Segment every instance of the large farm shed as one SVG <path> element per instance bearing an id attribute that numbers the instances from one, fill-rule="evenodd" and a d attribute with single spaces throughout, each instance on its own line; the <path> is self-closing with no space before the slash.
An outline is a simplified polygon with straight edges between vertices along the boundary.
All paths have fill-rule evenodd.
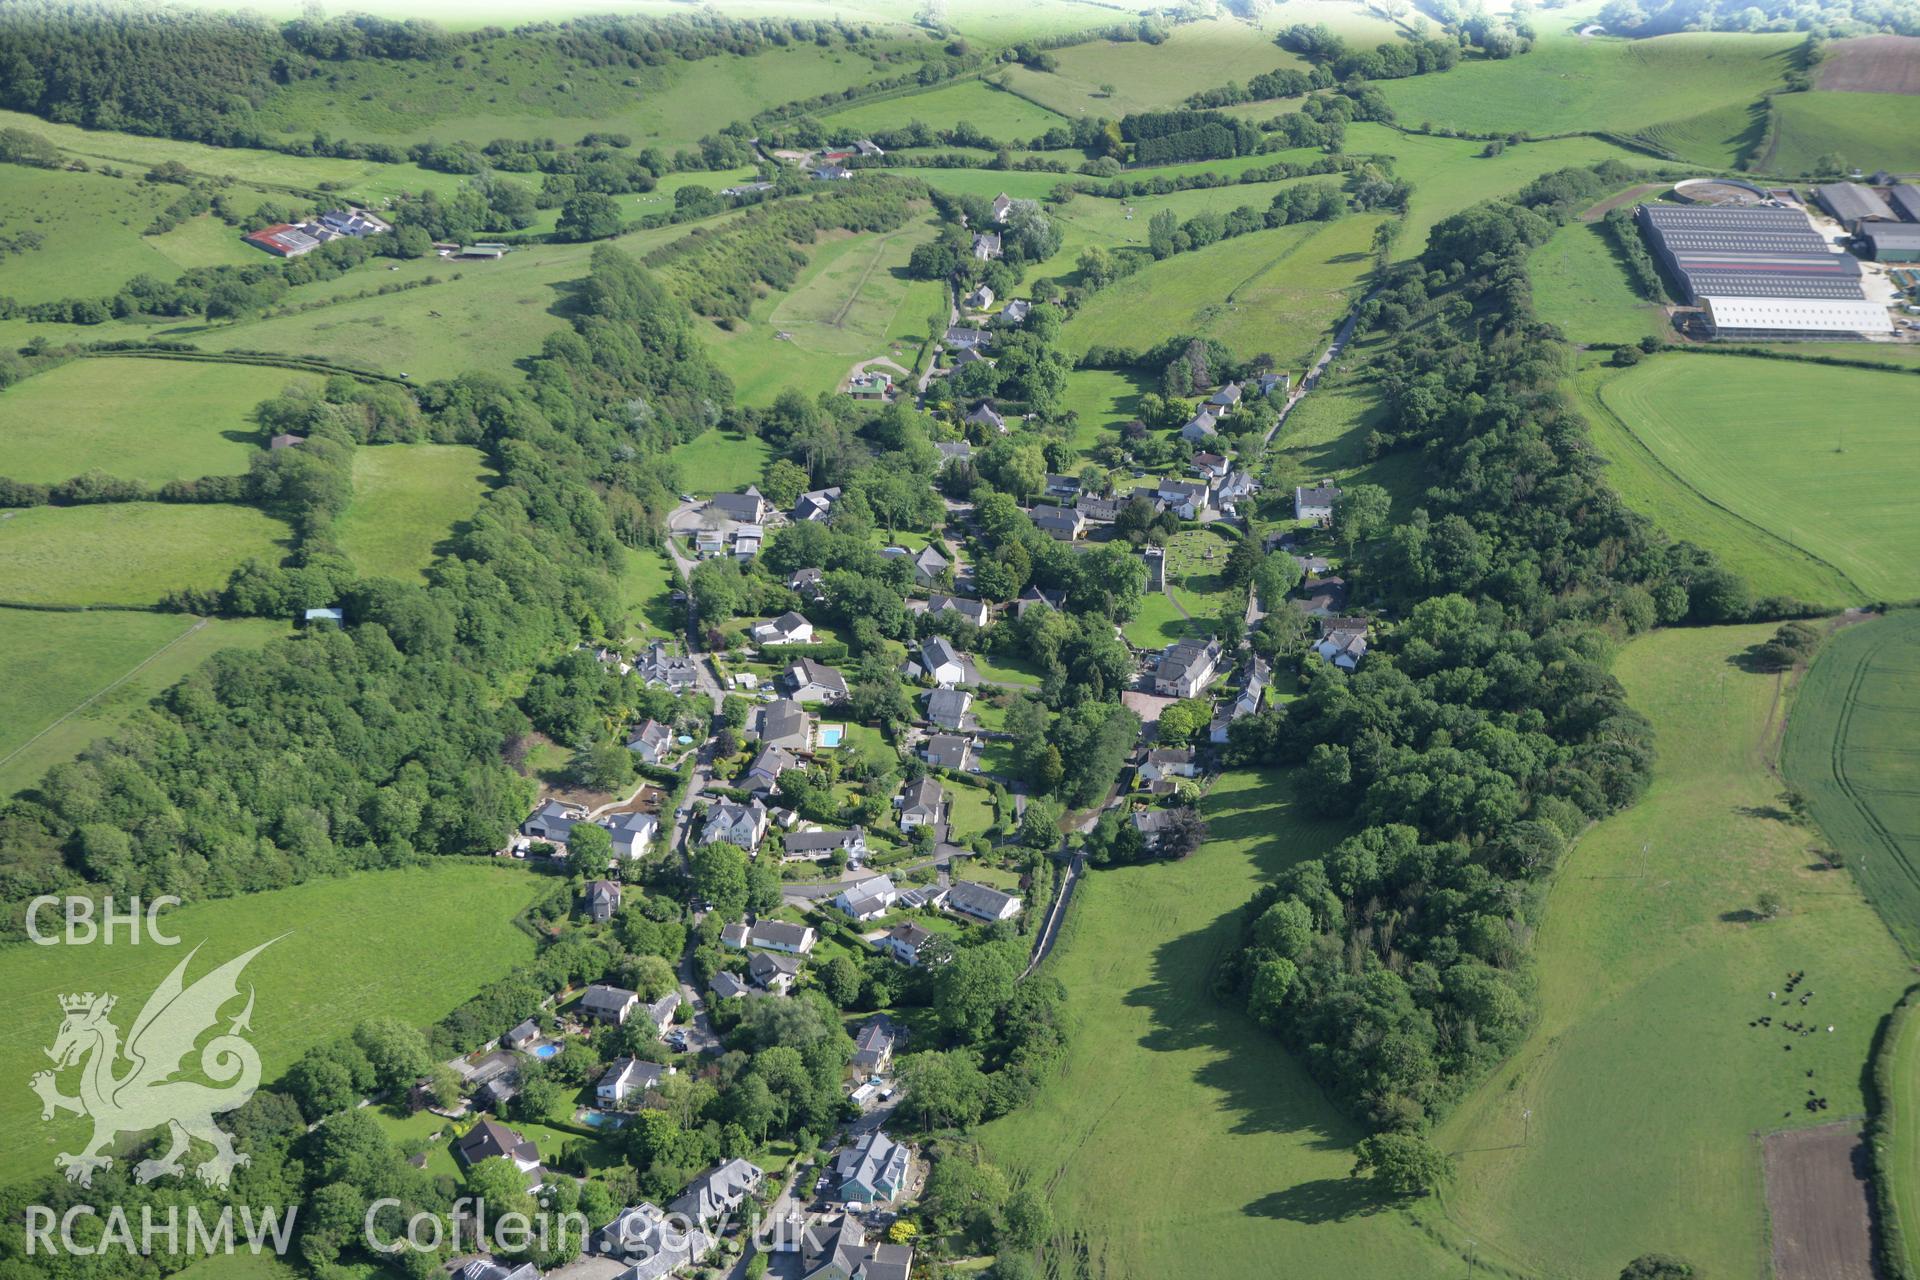
<path id="1" fill-rule="evenodd" d="M 1891 221 L 1896 217 L 1886 203 L 1874 189 L 1857 183 L 1839 182 L 1819 186 L 1814 190 L 1819 203 L 1838 221 L 1850 231 L 1858 231 L 1861 223 L 1877 220 Z"/>
<path id="2" fill-rule="evenodd" d="M 1701 300 L 1715 337 L 1730 339 L 1788 338 L 1810 336 L 1848 338 L 1890 334 L 1894 327 L 1885 306 L 1862 300 L 1705 297 Z"/>
<path id="3" fill-rule="evenodd" d="M 1920 223 L 1920 187 L 1910 184 L 1896 184 L 1887 190 L 1887 201 L 1906 222 Z"/>
<path id="4" fill-rule="evenodd" d="M 1638 214 L 1649 244 L 1690 303 L 1711 297 L 1864 299 L 1858 260 L 1834 250 L 1800 210 L 1777 208 L 1642 205 Z"/>
<path id="5" fill-rule="evenodd" d="M 1920 262 L 1920 224 L 1912 223 L 1874 224 L 1863 228 L 1862 235 L 1874 260 L 1882 262 Z"/>

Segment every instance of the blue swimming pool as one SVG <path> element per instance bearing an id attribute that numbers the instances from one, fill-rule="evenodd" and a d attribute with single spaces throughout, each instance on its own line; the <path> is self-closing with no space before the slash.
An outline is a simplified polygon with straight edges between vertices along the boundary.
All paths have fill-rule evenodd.
<path id="1" fill-rule="evenodd" d="M 532 1052 L 537 1058 L 546 1059 L 556 1056 L 560 1051 L 561 1046 L 555 1043 L 548 1042 L 535 1047 Z"/>
<path id="2" fill-rule="evenodd" d="M 837 725 L 821 725 L 818 731 L 818 741 L 820 746 L 827 748 L 837 748 L 842 742 L 845 730 L 843 726 Z"/>
<path id="3" fill-rule="evenodd" d="M 616 1129 L 624 1125 L 626 1117 L 588 1109 L 580 1112 L 578 1118 L 581 1123 L 594 1128 Z"/>

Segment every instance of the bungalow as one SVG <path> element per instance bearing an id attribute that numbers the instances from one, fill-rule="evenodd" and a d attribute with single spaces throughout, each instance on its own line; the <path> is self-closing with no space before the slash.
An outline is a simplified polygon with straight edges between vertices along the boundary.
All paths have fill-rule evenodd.
<path id="1" fill-rule="evenodd" d="M 614 1280 L 661 1280 L 705 1255 L 714 1243 L 712 1236 L 697 1228 L 689 1230 L 685 1221 L 677 1222 L 652 1203 L 643 1203 L 625 1210 L 593 1236 L 595 1247 L 602 1255 L 632 1260 L 634 1264 L 620 1273 Z"/>
<path id="2" fill-rule="evenodd" d="M 758 708 L 750 727 L 750 736 L 766 745 L 779 746 L 790 751 L 803 752 L 810 748 L 812 735 L 812 719 L 800 703 L 792 699 L 777 699 Z"/>
<path id="3" fill-rule="evenodd" d="M 1077 509 L 1041 504 L 1033 506 L 1030 513 L 1034 525 L 1041 531 L 1060 541 L 1072 541 L 1083 535 L 1086 525 L 1085 519 Z"/>
<path id="4" fill-rule="evenodd" d="M 813 927 L 777 920 L 760 920 L 750 927 L 747 941 L 752 946 L 799 956 L 809 955 L 817 940 L 817 935 Z"/>
<path id="5" fill-rule="evenodd" d="M 962 656 L 944 636 L 934 636 L 926 639 L 919 650 L 918 665 L 922 673 L 936 684 L 945 687 L 972 682 L 977 675 L 970 660 Z"/>
<path id="6" fill-rule="evenodd" d="M 810 567 L 797 570 L 788 581 L 788 588 L 810 603 L 818 603 L 825 600 L 824 574 L 822 568 Z"/>
<path id="7" fill-rule="evenodd" d="M 1022 617 L 1029 610 L 1035 607 L 1046 607 L 1058 611 L 1064 610 L 1066 595 L 1063 591 L 1044 589 L 1030 584 L 1015 601 L 1016 617 Z"/>
<path id="8" fill-rule="evenodd" d="M 991 205 L 991 218 L 997 224 L 1004 223 L 1009 215 L 1013 201 L 1005 191 L 997 194 Z"/>
<path id="9" fill-rule="evenodd" d="M 1322 618 L 1320 637 L 1314 649 L 1324 659 L 1344 671 L 1353 671 L 1367 652 L 1369 624 L 1365 618 Z"/>
<path id="10" fill-rule="evenodd" d="M 792 752 L 781 746 L 768 745 L 763 747 L 750 766 L 743 779 L 747 789 L 757 793 L 770 793 L 778 789 L 780 776 L 783 772 L 803 768 L 802 762 Z"/>
<path id="11" fill-rule="evenodd" d="M 883 371 L 877 370 L 865 370 L 849 378 L 848 393 L 852 399 L 868 401 L 885 401 L 892 389 L 892 376 Z"/>
<path id="12" fill-rule="evenodd" d="M 932 586 L 937 584 L 950 566 L 950 562 L 931 542 L 929 544 L 913 557 L 914 574 L 916 583 L 922 586 Z"/>
<path id="13" fill-rule="evenodd" d="M 1180 438 L 1191 444 L 1199 444 L 1212 439 L 1217 435 L 1217 416 L 1203 408 L 1180 429 Z"/>
<path id="14" fill-rule="evenodd" d="M 608 829 L 616 856 L 630 861 L 644 856 L 650 843 L 658 834 L 660 823 L 657 815 L 632 811 L 612 814 L 597 821 Z"/>
<path id="15" fill-rule="evenodd" d="M 886 952 L 901 963 L 911 967 L 917 964 L 922 950 L 930 945 L 938 935 L 914 923 L 904 923 L 891 928 L 876 944 L 879 949 Z"/>
<path id="16" fill-rule="evenodd" d="M 762 1170 L 743 1159 L 734 1157 L 695 1179 L 686 1192 L 669 1205 L 669 1212 L 690 1221 L 704 1225 L 734 1212 L 761 1183 L 764 1177 Z"/>
<path id="17" fill-rule="evenodd" d="M 972 256 L 978 261 L 984 262 L 993 260 L 1002 256 L 1002 244 L 1000 234 L 993 232 L 981 232 L 974 236 L 972 244 Z"/>
<path id="18" fill-rule="evenodd" d="M 949 326 L 945 332 L 943 344 L 949 352 L 987 347 L 993 342 L 993 336 L 989 331 L 977 328 L 964 326 Z"/>
<path id="19" fill-rule="evenodd" d="M 1222 647 L 1217 639 L 1210 637 L 1204 641 L 1191 639 L 1179 641 L 1165 649 L 1155 673 L 1154 690 L 1158 695 L 1179 698 L 1192 698 L 1208 685 L 1214 677 L 1222 656 Z"/>
<path id="20" fill-rule="evenodd" d="M 1229 470 L 1229 463 L 1224 456 L 1207 450 L 1193 455 L 1190 461 L 1190 468 L 1209 479 L 1218 480 L 1224 478 Z"/>
<path id="21" fill-rule="evenodd" d="M 1006 431 L 1005 420 L 992 406 L 990 402 L 982 402 L 964 418 L 965 422 L 985 425 L 1002 434 Z"/>
<path id="22" fill-rule="evenodd" d="M 953 734 L 935 734 L 926 739 L 923 755 L 927 763 L 935 767 L 966 772 L 972 761 L 973 743 L 969 738 Z"/>
<path id="23" fill-rule="evenodd" d="M 901 1037 L 898 1027 L 885 1014 L 876 1014 L 861 1025 L 855 1036 L 856 1049 L 849 1066 L 863 1073 L 883 1073 L 890 1064 Z"/>
<path id="24" fill-rule="evenodd" d="M 511 1050 L 524 1050 L 540 1039 L 542 1033 L 539 1024 L 532 1019 L 527 1019 L 504 1035 L 501 1042 L 504 1047 Z"/>
<path id="25" fill-rule="evenodd" d="M 972 446 L 970 442 L 964 440 L 955 442 L 936 442 L 935 447 L 942 460 L 942 465 L 958 462 L 970 462 L 972 458 Z"/>
<path id="26" fill-rule="evenodd" d="M 764 646 L 813 643 L 814 635 L 813 625 L 804 617 L 795 611 L 789 611 L 773 619 L 754 625 L 751 630 L 751 636 L 756 643 Z"/>
<path id="27" fill-rule="evenodd" d="M 627 742 L 627 748 L 648 765 L 661 765 L 673 741 L 673 734 L 669 727 L 649 718 L 637 728 Z"/>
<path id="28" fill-rule="evenodd" d="M 834 505 L 842 495 L 842 489 L 839 485 L 803 493 L 797 502 L 792 513 L 792 519 L 796 521 L 818 521 L 827 519 Z"/>
<path id="29" fill-rule="evenodd" d="M 751 927 L 744 923 L 733 923 L 723 927 L 721 934 L 721 941 L 724 946 L 739 950 L 745 949 L 751 936 Z"/>
<path id="30" fill-rule="evenodd" d="M 796 702 L 838 703 L 847 699 L 849 692 L 844 674 L 837 669 L 807 658 L 799 658 L 787 669 L 786 678 L 791 688 L 791 699 Z"/>
<path id="31" fill-rule="evenodd" d="M 622 889 L 619 883 L 605 879 L 588 882 L 584 897 L 587 917 L 597 923 L 605 923 L 618 911 L 622 896 Z"/>
<path id="32" fill-rule="evenodd" d="M 955 612 L 977 627 L 985 627 L 991 619 L 988 605 L 982 601 L 936 592 L 930 595 L 927 604 L 927 613 L 934 614 L 949 611 Z"/>
<path id="33" fill-rule="evenodd" d="M 962 368 L 975 363 L 985 363 L 992 364 L 996 362 L 983 355 L 977 348 L 968 347 L 960 350 L 951 357 L 951 365 L 955 368 Z"/>
<path id="34" fill-rule="evenodd" d="M 1046 495 L 1053 498 L 1072 498 L 1081 491 L 1081 481 L 1077 476 L 1049 473 L 1046 477 Z"/>
<path id="35" fill-rule="evenodd" d="M 704 845 L 723 841 L 753 852 L 765 836 L 769 821 L 767 808 L 756 798 L 744 804 L 723 800 L 708 810 L 698 843 Z"/>
<path id="36" fill-rule="evenodd" d="M 930 776 L 926 776 L 904 790 L 897 802 L 900 810 L 898 820 L 901 831 L 909 831 L 919 826 L 938 824 L 942 819 L 945 808 L 945 792 L 938 780 Z"/>
<path id="37" fill-rule="evenodd" d="M 1239 694 L 1233 702 L 1220 710 L 1211 723 L 1209 736 L 1211 743 L 1220 744 L 1228 743 L 1231 723 L 1259 711 L 1270 676 L 1269 668 L 1263 660 L 1255 659 Z"/>
<path id="38" fill-rule="evenodd" d="M 820 861 L 829 859 L 839 852 L 846 852 L 850 864 L 857 864 L 866 858 L 869 849 L 864 838 L 864 828 L 858 825 L 849 828 L 806 831 L 789 833 L 784 840 L 783 859 L 787 861 Z"/>
<path id="39" fill-rule="evenodd" d="M 639 658 L 634 670 L 650 685 L 662 685 L 676 692 L 683 692 L 695 686 L 699 679 L 699 662 L 691 657 L 671 655 L 662 641 L 654 641 Z"/>
<path id="40" fill-rule="evenodd" d="M 531 1173 L 539 1168 L 540 1158 L 536 1145 L 519 1134 L 490 1118 L 483 1118 L 454 1144 L 455 1155 L 463 1166 L 470 1168 L 487 1159 L 502 1158 L 509 1159 L 521 1173 Z"/>
<path id="41" fill-rule="evenodd" d="M 834 906 L 856 921 L 863 921 L 880 916 L 893 906 L 898 897 L 898 891 L 889 877 L 879 876 L 848 886 L 834 900 Z"/>
<path id="42" fill-rule="evenodd" d="M 749 961 L 748 974 L 751 981 L 762 989 L 776 995 L 786 995 L 799 975 L 802 962 L 798 957 L 791 955 L 773 955 L 757 951 Z"/>
<path id="43" fill-rule="evenodd" d="M 992 307 L 995 297 L 994 290 L 983 283 L 965 297 L 962 304 L 967 308 L 980 311 L 985 311 Z"/>
<path id="44" fill-rule="evenodd" d="M 624 1056 L 611 1063 L 596 1085 L 596 1099 L 602 1107 L 617 1107 L 623 1105 L 629 1097 L 637 1092 L 642 1094 L 658 1087 L 665 1078 L 676 1073 L 675 1068 Z"/>
<path id="45" fill-rule="evenodd" d="M 1294 494 L 1295 514 L 1297 519 L 1327 522 L 1333 518 L 1336 503 L 1342 491 L 1330 481 L 1323 481 L 1319 486 L 1297 486 Z"/>
<path id="46" fill-rule="evenodd" d="M 522 824 L 521 831 L 532 839 L 563 844 L 569 837 L 573 826 L 586 819 L 584 810 L 550 799 L 542 804 Z"/>
<path id="47" fill-rule="evenodd" d="M 594 984 L 589 986 L 579 1002 L 578 1011 L 581 1015 L 603 1023 L 623 1025 L 641 1000 L 636 992 L 607 984 Z"/>
<path id="48" fill-rule="evenodd" d="M 927 695 L 927 718 L 931 723 L 956 732 L 975 727 L 969 711 L 973 695 L 963 690 L 943 688 L 930 691 Z"/>
<path id="49" fill-rule="evenodd" d="M 751 994 L 751 988 L 734 973 L 722 970 L 715 973 L 709 984 L 709 992 L 717 999 L 741 998 Z"/>
<path id="50" fill-rule="evenodd" d="M 854 176 L 854 171 L 838 164 L 829 164 L 814 168 L 810 173 L 812 179 L 820 181 L 842 181 L 850 179 Z"/>
<path id="51" fill-rule="evenodd" d="M 1022 325 L 1030 313 L 1032 305 L 1030 301 L 1023 299 L 1014 299 L 1007 302 L 1000 313 L 992 318 L 995 324 L 1010 326 Z"/>
<path id="52" fill-rule="evenodd" d="M 955 881 L 948 894 L 946 904 L 949 909 L 990 922 L 1009 920 L 1018 915 L 1022 906 L 1022 900 L 1018 895 L 1009 894 L 977 882 Z"/>
<path id="53" fill-rule="evenodd" d="M 1193 750 L 1188 748 L 1175 749 L 1163 748 L 1149 751 L 1137 774 L 1140 782 L 1149 783 L 1177 777 L 1190 779 L 1199 776 L 1200 770 Z"/>
<path id="54" fill-rule="evenodd" d="M 774 509 L 755 486 L 749 486 L 743 493 L 717 493 L 711 500 L 710 507 L 726 517 L 739 523 L 754 524 L 764 524 L 770 516 L 774 514 Z"/>
<path id="55" fill-rule="evenodd" d="M 865 1133 L 853 1144 L 840 1152 L 834 1166 L 839 1198 L 845 1202 L 882 1203 L 893 1200 L 905 1186 L 911 1163 L 910 1151 L 876 1128 Z"/>

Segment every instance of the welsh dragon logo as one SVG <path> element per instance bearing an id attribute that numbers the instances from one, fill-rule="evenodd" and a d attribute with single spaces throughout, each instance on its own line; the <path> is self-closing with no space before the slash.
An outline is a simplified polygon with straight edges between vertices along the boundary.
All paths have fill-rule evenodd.
<path id="1" fill-rule="evenodd" d="M 238 978 L 245 967 L 270 941 L 241 955 L 187 986 L 182 979 L 198 947 L 179 963 L 148 999 L 121 1045 L 119 1029 L 108 1019 L 118 999 L 113 995 L 88 993 L 60 997 L 64 1018 L 52 1047 L 44 1050 L 55 1066 L 32 1076 L 31 1087 L 42 1100 L 42 1121 L 63 1110 L 93 1119 L 92 1138 L 79 1153 L 60 1153 L 54 1163 L 71 1182 L 90 1188 L 95 1171 L 111 1166 L 114 1157 L 103 1153 L 119 1135 L 168 1128 L 171 1145 L 161 1158 L 141 1160 L 134 1169 L 138 1183 L 185 1172 L 182 1159 L 195 1139 L 212 1146 L 214 1156 L 194 1169 L 208 1186 L 226 1187 L 234 1169 L 249 1163 L 249 1156 L 235 1151 L 230 1135 L 215 1125 L 214 1116 L 237 1109 L 253 1096 L 262 1075 L 258 1053 L 240 1033 L 249 1030 L 254 996 L 249 986 L 245 1008 L 199 1051 L 199 1072 L 216 1085 L 178 1078 L 201 1036 L 218 1023 L 222 1008 L 239 996 Z M 77 1098 L 60 1093 L 55 1074 L 77 1065 L 81 1068 Z"/>

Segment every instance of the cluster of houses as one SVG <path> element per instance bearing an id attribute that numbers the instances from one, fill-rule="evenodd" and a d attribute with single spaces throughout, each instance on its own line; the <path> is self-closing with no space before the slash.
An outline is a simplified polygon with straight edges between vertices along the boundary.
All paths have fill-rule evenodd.
<path id="1" fill-rule="evenodd" d="M 332 240 L 344 237 L 362 238 L 391 231 L 391 224 L 370 211 L 358 207 L 325 211 L 316 219 L 296 224 L 276 223 L 243 236 L 245 242 L 280 257 L 289 258 L 301 256 Z"/>

